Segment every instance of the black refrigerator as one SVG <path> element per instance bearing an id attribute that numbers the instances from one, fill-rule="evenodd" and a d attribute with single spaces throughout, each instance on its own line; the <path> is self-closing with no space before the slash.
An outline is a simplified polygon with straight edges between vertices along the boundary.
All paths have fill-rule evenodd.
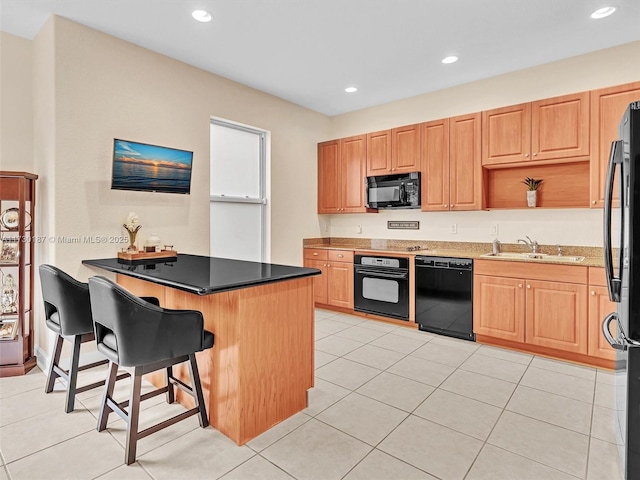
<path id="1" fill-rule="evenodd" d="M 619 140 L 612 143 L 605 189 L 604 225 L 604 258 L 610 299 L 618 304 L 616 310 L 603 320 L 602 331 L 607 340 L 616 351 L 615 391 L 616 403 L 615 421 L 616 435 L 626 480 L 640 480 L 640 99 L 627 107 L 619 126 Z M 617 212 L 612 209 L 612 198 L 616 173 L 619 187 L 619 206 Z"/>

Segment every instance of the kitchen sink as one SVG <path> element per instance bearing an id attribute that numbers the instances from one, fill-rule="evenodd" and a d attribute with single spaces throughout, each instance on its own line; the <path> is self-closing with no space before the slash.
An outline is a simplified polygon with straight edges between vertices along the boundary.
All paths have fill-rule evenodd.
<path id="1" fill-rule="evenodd" d="M 499 253 L 489 253 L 481 255 L 481 257 L 491 257 L 515 259 L 538 260 L 545 262 L 574 263 L 578 263 L 584 261 L 585 257 L 581 256 L 561 256 L 536 253 L 526 253 L 504 252 Z"/>

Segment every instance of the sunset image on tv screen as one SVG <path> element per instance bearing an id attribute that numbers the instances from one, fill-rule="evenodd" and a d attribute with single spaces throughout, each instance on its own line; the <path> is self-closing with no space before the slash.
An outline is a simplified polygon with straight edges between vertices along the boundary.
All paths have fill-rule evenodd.
<path id="1" fill-rule="evenodd" d="M 193 152 L 122 140 L 114 139 L 113 173 L 112 180 L 112 189 L 150 191 L 172 193 L 190 193 L 190 184 Z"/>

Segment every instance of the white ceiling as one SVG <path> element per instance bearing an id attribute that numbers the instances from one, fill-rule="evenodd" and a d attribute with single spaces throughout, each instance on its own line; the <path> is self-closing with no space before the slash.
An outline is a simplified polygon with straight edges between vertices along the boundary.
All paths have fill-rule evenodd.
<path id="1" fill-rule="evenodd" d="M 633 41 L 640 40 L 640 0 L 0 0 L 0 30 L 32 39 L 50 15 L 55 14 L 328 115 L 335 115 L 429 92 Z M 608 5 L 617 6 L 617 13 L 603 20 L 592 20 L 589 16 L 595 9 Z M 206 24 L 195 22 L 190 15 L 195 8 L 210 10 L 214 20 Z M 461 58 L 456 64 L 442 65 L 441 58 L 455 54 Z M 343 89 L 349 85 L 359 86 L 358 93 L 346 94 Z"/>

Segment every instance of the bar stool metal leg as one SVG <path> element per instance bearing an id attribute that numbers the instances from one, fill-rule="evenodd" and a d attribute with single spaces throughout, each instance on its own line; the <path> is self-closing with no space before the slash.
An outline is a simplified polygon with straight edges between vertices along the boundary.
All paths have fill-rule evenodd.
<path id="1" fill-rule="evenodd" d="M 79 366 L 80 351 L 82 340 L 82 336 L 77 334 L 74 338 L 73 349 L 71 359 L 71 363 L 68 372 L 68 380 L 65 412 L 68 413 L 73 411 L 74 407 Z"/>
<path id="2" fill-rule="evenodd" d="M 166 399 L 168 404 L 171 404 L 175 402 L 175 393 L 172 381 L 173 379 L 173 371 L 172 366 L 168 366 L 166 370 L 166 374 L 167 390 Z"/>
<path id="3" fill-rule="evenodd" d="M 113 411 L 108 404 L 110 399 L 112 402 L 113 391 L 117 377 L 118 365 L 113 362 L 109 362 L 109 370 L 108 375 L 103 393 L 100 411 L 98 421 L 98 431 L 102 431 L 106 429 L 108 421 L 109 414 Z"/>
<path id="4" fill-rule="evenodd" d="M 136 367 L 134 375 L 132 375 L 132 383 L 130 395 L 127 423 L 126 451 L 125 456 L 126 464 L 129 465 L 135 462 L 138 437 L 139 435 L 138 429 L 141 395 L 142 367 Z"/>
<path id="5" fill-rule="evenodd" d="M 49 393 L 53 391 L 55 383 L 55 381 L 60 375 L 55 371 L 55 367 L 58 365 L 60 358 L 64 341 L 64 339 L 61 335 L 57 335 L 56 342 L 52 355 L 48 371 L 47 380 L 45 388 L 45 393 Z"/>
<path id="6" fill-rule="evenodd" d="M 193 395 L 198 409 L 198 417 L 200 426 L 203 428 L 207 427 L 209 423 L 206 413 L 206 411 L 199 373 L 196 361 L 195 354 L 189 354 L 189 372 L 191 379 Z"/>

